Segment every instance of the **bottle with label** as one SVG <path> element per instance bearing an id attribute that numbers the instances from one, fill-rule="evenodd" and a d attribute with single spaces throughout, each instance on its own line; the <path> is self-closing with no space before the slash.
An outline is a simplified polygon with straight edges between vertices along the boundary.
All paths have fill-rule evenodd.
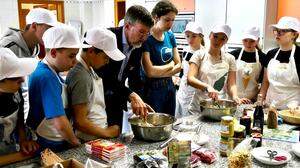
<path id="1" fill-rule="evenodd" d="M 250 135 L 251 127 L 251 117 L 247 115 L 247 109 L 244 109 L 243 114 L 243 115 L 240 119 L 240 124 L 244 126 L 245 126 L 246 135 Z"/>
<path id="2" fill-rule="evenodd" d="M 263 104 L 262 99 L 262 95 L 260 94 L 258 94 L 257 103 L 256 101 L 256 106 L 253 116 L 253 128 L 260 128 L 261 134 L 263 134 L 264 119 Z"/>
<path id="3" fill-rule="evenodd" d="M 269 108 L 268 113 L 267 123 L 267 127 L 270 129 L 276 129 L 278 127 L 278 123 L 277 118 L 278 118 L 277 113 L 276 106 L 275 108 L 275 103 L 272 103 Z"/>

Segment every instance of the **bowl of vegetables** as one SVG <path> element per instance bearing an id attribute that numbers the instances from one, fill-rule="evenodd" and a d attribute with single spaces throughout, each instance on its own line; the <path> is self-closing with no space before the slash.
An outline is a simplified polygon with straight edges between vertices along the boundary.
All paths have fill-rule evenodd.
<path id="1" fill-rule="evenodd" d="M 204 117 L 211 119 L 220 121 L 222 116 L 233 116 L 235 113 L 237 106 L 235 102 L 231 100 L 224 99 L 214 100 L 210 99 L 200 100 L 201 115 Z"/>

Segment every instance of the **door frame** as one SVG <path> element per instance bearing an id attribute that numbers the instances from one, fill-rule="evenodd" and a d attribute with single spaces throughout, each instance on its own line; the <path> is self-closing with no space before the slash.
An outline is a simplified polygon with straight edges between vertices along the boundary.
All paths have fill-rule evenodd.
<path id="1" fill-rule="evenodd" d="M 21 30 L 21 21 L 22 23 L 21 19 L 25 17 L 21 17 L 22 4 L 53 4 L 57 6 L 57 20 L 60 22 L 64 23 L 65 19 L 64 14 L 64 0 L 18 0 L 18 10 L 19 22 L 19 26 Z"/>
<path id="2" fill-rule="evenodd" d="M 124 2 L 125 4 L 125 14 L 126 12 L 126 0 L 114 0 L 114 16 L 115 14 L 114 18 L 115 26 L 118 26 L 118 21 L 119 23 L 118 16 L 118 3 L 120 2 Z"/>

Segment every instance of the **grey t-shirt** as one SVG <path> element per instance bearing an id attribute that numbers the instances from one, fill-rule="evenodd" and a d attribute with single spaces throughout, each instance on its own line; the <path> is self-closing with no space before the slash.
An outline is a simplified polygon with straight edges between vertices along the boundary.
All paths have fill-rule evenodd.
<path id="1" fill-rule="evenodd" d="M 69 105 L 74 105 L 86 103 L 89 103 L 89 98 L 91 94 L 93 89 L 93 85 L 92 76 L 90 72 L 86 69 L 85 69 L 83 65 L 79 62 L 69 71 L 67 76 L 66 81 L 68 93 L 68 97 Z"/>

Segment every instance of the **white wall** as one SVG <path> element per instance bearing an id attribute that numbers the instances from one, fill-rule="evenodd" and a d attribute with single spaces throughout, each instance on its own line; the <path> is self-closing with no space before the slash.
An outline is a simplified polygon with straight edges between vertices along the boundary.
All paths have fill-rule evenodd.
<path id="1" fill-rule="evenodd" d="M 64 7 L 65 9 L 65 21 L 67 24 L 70 20 L 74 20 L 81 21 L 82 23 L 82 32 L 84 32 L 88 29 L 99 25 L 109 27 L 114 26 L 114 1 L 112 0 L 84 0 L 86 1 L 80 0 L 67 0 Z"/>
<path id="2" fill-rule="evenodd" d="M 144 7 L 151 13 L 152 10 L 155 5 L 159 0 L 126 0 L 126 9 L 127 9 L 131 6 L 136 5 L 140 5 Z"/>
<path id="3" fill-rule="evenodd" d="M 0 33 L 2 34 L 8 27 L 19 28 L 19 24 L 18 9 L 18 5 L 17 0 L 1 0 L 0 11 Z"/>
<path id="4" fill-rule="evenodd" d="M 196 4 L 195 20 L 203 26 L 205 36 L 208 37 L 210 31 L 215 25 L 222 24 L 228 24 L 232 28 L 232 32 L 230 37 L 228 43 L 232 45 L 241 44 L 241 36 L 244 29 L 251 26 L 255 26 L 259 27 L 261 31 L 261 35 L 263 35 L 264 29 L 265 4 L 265 0 L 195 0 Z"/>

